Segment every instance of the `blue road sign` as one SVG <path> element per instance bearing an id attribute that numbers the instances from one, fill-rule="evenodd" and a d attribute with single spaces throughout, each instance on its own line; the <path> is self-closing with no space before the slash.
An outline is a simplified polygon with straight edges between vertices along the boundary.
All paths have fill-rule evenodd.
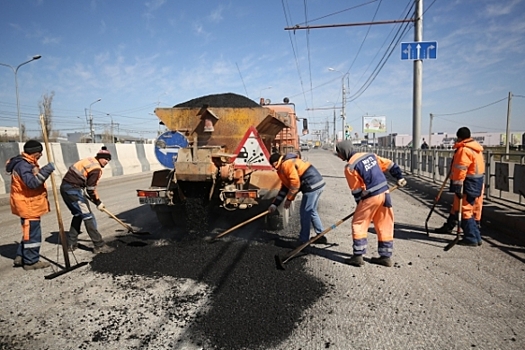
<path id="1" fill-rule="evenodd" d="M 437 42 L 433 41 L 434 42 L 419 42 L 401 43 L 401 60 L 414 60 L 433 59 L 437 59 Z"/>
<path id="2" fill-rule="evenodd" d="M 155 155 L 158 161 L 165 167 L 170 169 L 174 169 L 178 154 L 179 148 L 184 148 L 188 146 L 188 141 L 185 136 L 178 132 L 171 131 L 167 131 L 159 136 L 156 141 L 154 151 L 155 149 Z"/>

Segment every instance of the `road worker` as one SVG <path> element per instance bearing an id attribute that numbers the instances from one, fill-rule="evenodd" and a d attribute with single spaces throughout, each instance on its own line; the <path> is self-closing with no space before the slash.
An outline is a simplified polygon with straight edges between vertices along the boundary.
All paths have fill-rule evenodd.
<path id="1" fill-rule="evenodd" d="M 78 238 L 82 221 L 94 245 L 93 251 L 95 254 L 112 252 L 114 248 L 107 246 L 97 228 L 96 220 L 91 210 L 89 203 L 90 201 L 95 204 L 100 211 L 103 211 L 105 207 L 100 198 L 97 192 L 97 187 L 102 174 L 102 169 L 108 164 L 111 159 L 111 154 L 104 145 L 101 150 L 97 153 L 95 157 L 89 157 L 81 160 L 72 165 L 64 176 L 60 188 L 61 195 L 65 203 L 73 216 L 68 234 L 68 246 L 71 251 L 78 249 Z"/>
<path id="2" fill-rule="evenodd" d="M 269 208 L 270 213 L 275 212 L 278 206 L 284 201 L 284 208 L 288 209 L 299 192 L 303 192 L 300 207 L 300 222 L 301 226 L 298 245 L 307 242 L 310 238 L 310 232 L 312 225 L 316 234 L 321 233 L 324 229 L 317 210 L 320 196 L 324 190 L 325 182 L 322 176 L 316 168 L 310 163 L 301 159 L 296 153 L 289 153 L 282 155 L 279 153 L 273 153 L 270 158 L 270 163 L 276 170 L 282 184 L 277 196 L 273 201 Z M 316 240 L 316 243 L 326 243 L 328 239 L 324 236 Z"/>
<path id="3" fill-rule="evenodd" d="M 454 146 L 456 150 L 452 161 L 450 178 L 451 182 L 450 191 L 455 193 L 453 204 L 452 213 L 459 213 L 460 198 L 461 200 L 461 228 L 465 237 L 457 243 L 460 245 L 471 246 L 477 246 L 481 245 L 481 234 L 475 219 L 481 217 L 481 198 L 483 194 L 485 166 L 483 155 L 483 148 L 478 142 L 471 138 L 471 131 L 466 127 L 460 127 L 456 134 L 457 140 Z M 454 219 L 458 218 L 456 214 Z M 477 213 L 478 217 L 476 217 L 475 212 Z"/>
<path id="4" fill-rule="evenodd" d="M 352 221 L 353 256 L 345 262 L 356 267 L 364 265 L 363 255 L 367 253 L 367 237 L 369 225 L 373 221 L 378 238 L 378 249 L 379 257 L 373 257 L 369 262 L 391 268 L 392 264 L 391 258 L 393 251 L 394 227 L 394 218 L 387 180 L 384 173 L 388 170 L 391 175 L 397 179 L 397 185 L 403 188 L 407 184 L 398 165 L 389 159 L 383 158 L 373 153 L 359 152 L 354 151 L 352 142 L 348 140 L 341 142 L 336 145 L 337 156 L 347 163 L 344 172 L 346 179 L 357 205 Z"/>
<path id="5" fill-rule="evenodd" d="M 42 155 L 43 148 L 41 143 L 35 140 L 29 140 L 24 144 L 23 153 L 8 160 L 6 166 L 6 170 L 11 176 L 10 203 L 12 213 L 20 217 L 22 229 L 22 238 L 17 250 L 16 256 L 14 260 L 14 267 L 22 267 L 26 270 L 33 270 L 45 268 L 51 265 L 47 262 L 40 260 L 40 250 L 42 238 L 41 233 L 41 216 L 49 212 L 50 209 L 45 181 L 52 173 L 55 168 L 53 163 L 49 163 L 40 169 L 38 162 Z"/>

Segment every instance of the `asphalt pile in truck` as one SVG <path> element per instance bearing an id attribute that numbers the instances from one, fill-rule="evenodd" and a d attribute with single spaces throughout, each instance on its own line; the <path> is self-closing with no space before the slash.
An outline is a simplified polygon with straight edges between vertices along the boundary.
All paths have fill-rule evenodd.
<path id="1" fill-rule="evenodd" d="M 246 108 L 261 107 L 258 103 L 244 96 L 231 93 L 225 93 L 221 94 L 217 94 L 204 96 L 193 99 L 173 106 L 173 108 L 199 108 L 206 104 L 209 107 L 219 107 L 226 108 L 224 107 L 239 108 Z"/>

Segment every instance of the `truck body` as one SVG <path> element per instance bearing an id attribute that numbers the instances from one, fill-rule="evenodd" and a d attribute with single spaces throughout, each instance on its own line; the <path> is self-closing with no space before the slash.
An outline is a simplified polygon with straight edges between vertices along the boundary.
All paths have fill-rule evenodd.
<path id="1" fill-rule="evenodd" d="M 198 231 L 207 230 L 207 222 L 210 216 L 232 213 L 238 222 L 240 217 L 254 216 L 266 210 L 280 189 L 281 183 L 276 173 L 269 162 L 271 152 L 299 152 L 298 147 L 297 119 L 294 109 L 289 105 L 261 105 L 243 96 L 230 93 L 204 96 L 177 105 L 172 108 L 157 108 L 154 113 L 166 127 L 174 138 L 183 139 L 174 150 L 165 142 L 167 138 L 158 138 L 156 146 L 163 154 L 173 154 L 173 167 L 154 172 L 150 188 L 137 190 L 140 203 L 150 205 L 155 212 L 160 223 L 166 227 L 184 223 L 190 231 Z M 267 216 L 267 221 L 272 229 L 287 226 L 289 212 L 280 207 L 277 215 Z"/>

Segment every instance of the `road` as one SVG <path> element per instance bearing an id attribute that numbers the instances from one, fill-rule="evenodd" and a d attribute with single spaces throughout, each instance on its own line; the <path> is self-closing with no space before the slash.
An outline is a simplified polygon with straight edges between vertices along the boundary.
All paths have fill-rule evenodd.
<path id="1" fill-rule="evenodd" d="M 96 210 L 100 232 L 116 249 L 114 253 L 94 256 L 89 249 L 91 244 L 86 234 L 81 234 L 85 248 L 70 256 L 72 266 L 82 261 L 90 263 L 52 279 L 43 278 L 59 268 L 31 271 L 11 267 L 19 235 L 19 220 L 11 214 L 8 206 L 0 207 L 2 230 L 0 238 L 0 297 L 0 349 L 342 349 L 525 349 L 525 250 L 523 242 L 517 241 L 496 228 L 483 227 L 483 245 L 478 248 L 456 246 L 446 253 L 442 249 L 455 235 L 425 234 L 424 223 L 434 197 L 421 190 L 418 180 L 407 177 L 409 185 L 392 193 L 396 220 L 393 268 L 385 268 L 368 263 L 369 257 L 377 255 L 377 240 L 372 228 L 369 234 L 369 249 L 364 267 L 356 268 L 343 263 L 352 253 L 351 226 L 347 221 L 326 234 L 330 244 L 312 246 L 287 263 L 285 272 L 275 268 L 274 256 L 287 254 L 298 232 L 298 218 L 295 212 L 290 228 L 282 231 L 269 231 L 260 219 L 232 233 L 215 243 L 206 243 L 202 235 L 182 235 L 178 229 L 164 229 L 156 221 L 154 213 L 147 207 L 137 205 L 135 189 L 149 186 L 149 174 L 103 180 L 98 192 L 109 210 L 138 230 L 150 232 L 147 236 L 130 234 L 114 220 Z M 326 228 L 352 212 L 355 205 L 343 175 L 344 163 L 325 150 L 316 149 L 303 153 L 324 175 L 327 185 L 321 197 L 319 212 Z M 63 265 L 62 251 L 57 243 L 58 225 L 54 202 L 51 197 L 52 212 L 43 217 L 43 238 L 42 255 Z M 441 226 L 446 209 L 439 206 L 428 222 L 430 227 Z M 221 218 L 212 222 L 211 235 L 236 224 Z M 67 231 L 71 217 L 60 199 L 62 218 Z"/>

